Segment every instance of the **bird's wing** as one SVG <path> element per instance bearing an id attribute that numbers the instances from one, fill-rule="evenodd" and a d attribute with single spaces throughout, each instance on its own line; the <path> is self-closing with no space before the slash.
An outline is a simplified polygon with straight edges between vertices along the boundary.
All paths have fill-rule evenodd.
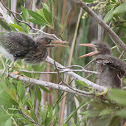
<path id="1" fill-rule="evenodd" d="M 6 34 L 7 37 L 11 44 L 15 43 L 16 45 L 16 43 L 20 44 L 20 46 L 26 47 L 30 46 L 31 47 L 35 45 L 35 43 L 34 39 L 33 39 L 29 36 L 25 34 L 16 32 L 10 32 Z"/>
<path id="2" fill-rule="evenodd" d="M 100 64 L 105 65 L 118 71 L 121 72 L 122 75 L 124 75 L 126 70 L 126 63 L 122 62 L 120 59 L 113 57 L 110 55 L 101 55 L 97 57 L 95 61 L 96 63 Z"/>
<path id="3" fill-rule="evenodd" d="M 36 44 L 34 40 L 30 37 L 29 36 L 22 33 L 14 32 L 8 32 L 10 33 L 0 34 L 0 45 L 1 45 L 10 53 L 14 55 L 14 57 L 18 57 L 16 58 L 22 57 L 27 54 L 28 51 L 33 48 L 36 47 Z"/>

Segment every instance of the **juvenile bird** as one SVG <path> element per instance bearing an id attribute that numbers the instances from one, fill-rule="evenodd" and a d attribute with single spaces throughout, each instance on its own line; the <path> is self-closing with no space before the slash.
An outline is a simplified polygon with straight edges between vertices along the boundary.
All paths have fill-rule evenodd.
<path id="1" fill-rule="evenodd" d="M 104 86 L 108 87 L 109 88 L 120 88 L 122 87 L 122 83 L 121 80 L 123 76 L 126 76 L 125 71 L 126 73 L 126 63 L 122 62 L 123 61 L 119 59 L 112 56 L 111 53 L 110 49 L 109 48 L 106 44 L 105 44 L 101 42 L 98 41 L 94 42 L 90 44 L 79 44 L 82 46 L 87 46 L 92 48 L 96 50 L 94 51 L 89 53 L 79 57 L 81 58 L 89 56 L 97 56 L 95 60 L 95 61 L 97 65 L 98 72 L 100 73 L 98 77 L 98 84 Z"/>
<path id="2" fill-rule="evenodd" d="M 25 34 L 17 32 L 10 32 L 6 33 L 0 34 L 0 53 L 5 57 L 11 60 L 15 61 L 19 59 L 24 59 L 24 61 L 28 63 L 35 64 L 45 60 L 48 54 L 47 48 L 48 49 L 50 47 L 60 46 L 63 47 L 67 47 L 64 45 L 60 45 L 66 43 L 68 43 L 67 42 L 56 40 L 53 38 L 49 36 L 43 35 L 45 36 L 40 37 L 35 40 L 29 36 Z"/>

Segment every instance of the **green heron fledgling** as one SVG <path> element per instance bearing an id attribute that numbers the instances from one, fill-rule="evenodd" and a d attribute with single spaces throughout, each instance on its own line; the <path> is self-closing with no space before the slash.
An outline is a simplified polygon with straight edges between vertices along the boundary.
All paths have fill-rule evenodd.
<path id="1" fill-rule="evenodd" d="M 97 68 L 100 74 L 99 75 L 98 80 L 98 84 L 104 86 L 108 87 L 109 88 L 121 88 L 121 79 L 124 75 L 125 76 L 126 67 L 126 63 L 122 62 L 120 59 L 116 58 L 111 55 L 111 52 L 108 46 L 105 44 L 98 41 L 96 42 L 94 42 L 90 44 L 79 44 L 82 46 L 86 46 L 91 47 L 95 49 L 95 51 L 91 52 L 80 57 L 81 58 L 89 56 L 97 56 L 95 60 L 96 64 L 97 64 Z"/>
<path id="2" fill-rule="evenodd" d="M 5 57 L 14 61 L 20 59 L 24 59 L 24 61 L 28 63 L 35 64 L 45 60 L 48 54 L 47 50 L 49 47 L 53 47 L 57 46 L 66 47 L 65 45 L 60 45 L 66 43 L 68 43 L 67 42 L 56 40 L 53 38 L 49 36 L 45 36 L 47 35 L 38 38 L 35 40 L 30 37 L 27 35 L 22 33 L 14 32 L 10 32 L 1 34 L 0 35 L 0 53 Z"/>

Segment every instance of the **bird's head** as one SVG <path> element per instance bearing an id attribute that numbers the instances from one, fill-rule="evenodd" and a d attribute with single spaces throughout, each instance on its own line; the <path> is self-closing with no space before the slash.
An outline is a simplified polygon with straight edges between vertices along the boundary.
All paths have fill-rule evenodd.
<path id="1" fill-rule="evenodd" d="M 80 46 L 86 46 L 90 47 L 94 49 L 94 51 L 79 57 L 80 58 L 86 57 L 89 56 L 100 55 L 111 54 L 111 52 L 108 46 L 106 44 L 96 41 L 98 42 L 93 42 L 90 44 L 80 44 Z"/>
<path id="2" fill-rule="evenodd" d="M 69 47 L 65 45 L 61 45 L 64 44 L 68 43 L 69 42 L 58 40 L 55 39 L 55 38 L 48 36 L 42 36 L 44 37 L 39 37 L 41 38 L 36 39 L 36 43 L 41 46 L 44 47 L 48 48 L 49 47 L 54 47 L 58 46 L 63 47 Z"/>

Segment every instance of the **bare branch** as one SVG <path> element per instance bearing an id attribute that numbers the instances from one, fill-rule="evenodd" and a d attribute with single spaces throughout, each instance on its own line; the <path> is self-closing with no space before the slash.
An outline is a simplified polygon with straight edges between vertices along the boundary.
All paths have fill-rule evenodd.
<path id="1" fill-rule="evenodd" d="M 94 74 L 100 74 L 98 72 L 94 71 L 90 71 L 83 68 L 82 66 L 78 65 L 72 65 L 63 69 L 57 68 L 59 72 L 59 73 L 72 72 L 84 72 Z M 19 71 L 28 73 L 39 74 L 57 74 L 57 72 L 44 72 L 36 71 L 32 71 L 26 70 L 18 69 Z M 77 67 L 81 69 L 67 69 L 69 68 L 73 68 L 71 67 Z"/>
<path id="2" fill-rule="evenodd" d="M 89 14 L 104 28 L 109 34 L 113 39 L 115 42 L 116 40 L 116 42 L 126 53 L 126 46 L 123 42 L 118 36 L 105 22 L 98 16 L 96 16 L 98 15 L 94 13 L 83 1 L 79 0 L 72 0 L 81 7 Z"/>
<path id="3" fill-rule="evenodd" d="M 8 23 L 6 24 L 13 23 L 12 19 L 11 18 L 7 13 L 3 6 L 2 5 L 1 3 L 0 6 L 0 13 L 2 16 L 0 18 L 4 19 L 4 20 Z"/>
<path id="4" fill-rule="evenodd" d="M 77 89 L 76 89 L 70 86 L 66 83 L 65 83 L 60 75 L 59 70 L 58 70 L 55 62 L 54 61 L 54 65 L 57 71 L 59 77 L 61 81 L 64 85 L 72 90 L 78 92 L 79 93 L 86 94 L 84 93 L 82 92 L 84 91 Z M 88 93 L 91 94 L 93 93 Z"/>
<path id="5" fill-rule="evenodd" d="M 22 116 L 27 120 L 32 123 L 39 126 L 43 126 L 42 125 L 37 123 L 29 116 L 22 112 L 22 111 L 19 107 L 19 111 Z"/>
<path id="6" fill-rule="evenodd" d="M 76 80 L 80 80 L 84 82 L 89 86 L 93 87 L 93 88 L 98 90 L 99 91 L 103 91 L 107 88 L 102 86 L 101 86 L 90 81 L 80 76 L 73 72 L 68 72 L 64 73 L 72 77 Z M 49 63 L 54 66 L 54 61 L 56 64 L 57 68 L 59 68 L 64 69 L 65 67 L 60 64 L 56 62 L 48 56 L 47 57 L 45 61 Z M 68 68 L 68 70 L 69 70 L 69 69 Z"/>
<path id="7" fill-rule="evenodd" d="M 26 77 L 24 76 L 20 76 L 20 75 L 9 72 L 8 75 L 10 77 L 14 79 L 18 79 L 16 80 L 20 81 L 30 84 L 38 85 L 51 88 L 58 90 L 59 90 L 71 93 L 83 96 L 90 97 L 92 96 L 91 93 L 84 91 L 77 92 L 76 89 L 77 88 L 72 88 L 75 90 L 72 90 L 69 88 L 68 87 L 57 84 L 50 82 L 48 82 L 44 81 L 31 78 Z M 0 73 L 2 73 L 2 70 L 0 70 Z"/>

